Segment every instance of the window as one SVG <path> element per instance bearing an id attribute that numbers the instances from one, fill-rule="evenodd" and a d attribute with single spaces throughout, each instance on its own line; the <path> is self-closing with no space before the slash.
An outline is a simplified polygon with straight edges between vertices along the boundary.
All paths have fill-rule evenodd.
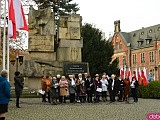
<path id="1" fill-rule="evenodd" d="M 138 41 L 138 46 L 140 47 L 143 43 L 143 41 Z"/>
<path id="2" fill-rule="evenodd" d="M 143 33 L 145 32 L 141 32 L 141 35 L 145 34 Z"/>
<path id="3" fill-rule="evenodd" d="M 116 58 L 118 62 L 118 68 L 119 66 L 119 57 Z"/>
<path id="4" fill-rule="evenodd" d="M 150 76 L 148 76 L 152 78 L 150 79 L 154 79 L 154 69 L 150 69 L 150 73 L 149 71 Z"/>
<path id="5" fill-rule="evenodd" d="M 146 45 L 150 44 L 151 40 L 152 39 L 146 39 Z"/>
<path id="6" fill-rule="evenodd" d="M 160 27 L 158 27 L 158 31 L 160 31 Z"/>
<path id="7" fill-rule="evenodd" d="M 150 62 L 154 62 L 154 52 L 152 51 L 153 52 L 149 52 L 150 60 Z"/>
<path id="8" fill-rule="evenodd" d="M 118 36 L 116 34 L 116 40 L 118 40 Z"/>
<path id="9" fill-rule="evenodd" d="M 123 66 L 126 65 L 126 56 L 123 56 Z"/>
<path id="10" fill-rule="evenodd" d="M 136 64 L 136 58 L 137 60 L 136 55 L 137 54 L 134 54 L 133 57 L 133 64 Z"/>
<path id="11" fill-rule="evenodd" d="M 119 44 L 119 49 L 122 49 L 122 44 Z"/>
<path id="12" fill-rule="evenodd" d="M 118 47 L 118 45 L 119 45 L 117 41 L 115 47 L 116 50 L 120 49 Z"/>
<path id="13" fill-rule="evenodd" d="M 145 54 L 143 53 L 141 53 L 141 63 L 145 63 Z"/>
<path id="14" fill-rule="evenodd" d="M 150 29 L 149 32 L 150 34 L 152 31 L 152 29 Z"/>

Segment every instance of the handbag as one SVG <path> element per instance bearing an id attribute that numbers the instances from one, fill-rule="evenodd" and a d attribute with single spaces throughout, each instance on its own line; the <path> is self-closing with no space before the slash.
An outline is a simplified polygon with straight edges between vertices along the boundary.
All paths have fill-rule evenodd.
<path id="1" fill-rule="evenodd" d="M 97 88 L 96 91 L 98 92 L 102 92 L 102 88 Z"/>

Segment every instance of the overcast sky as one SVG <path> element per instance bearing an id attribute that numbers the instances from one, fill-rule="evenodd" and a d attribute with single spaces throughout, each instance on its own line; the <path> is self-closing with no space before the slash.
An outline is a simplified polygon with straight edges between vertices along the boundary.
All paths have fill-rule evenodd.
<path id="1" fill-rule="evenodd" d="M 75 2 L 79 4 L 80 10 L 78 13 L 82 15 L 83 21 L 81 22 L 85 23 L 85 22 L 93 24 L 98 28 L 104 32 L 105 32 L 105 35 L 108 39 L 110 31 L 113 35 L 114 31 L 114 21 L 116 20 L 120 20 L 121 22 L 121 31 L 125 32 L 129 32 L 140 29 L 143 27 L 147 27 L 155 25 L 160 24 L 160 0 L 72 0 Z"/>

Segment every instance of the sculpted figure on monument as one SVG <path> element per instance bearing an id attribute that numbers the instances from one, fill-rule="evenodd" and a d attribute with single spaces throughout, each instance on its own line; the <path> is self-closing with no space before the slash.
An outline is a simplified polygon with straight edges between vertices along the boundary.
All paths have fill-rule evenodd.
<path id="1" fill-rule="evenodd" d="M 42 9 L 38 10 L 36 10 L 32 7 L 30 8 L 29 19 L 29 25 L 30 33 L 28 34 L 33 35 L 37 34 L 44 35 L 53 35 L 54 33 L 54 14 L 55 13 L 51 12 L 51 8 Z"/>

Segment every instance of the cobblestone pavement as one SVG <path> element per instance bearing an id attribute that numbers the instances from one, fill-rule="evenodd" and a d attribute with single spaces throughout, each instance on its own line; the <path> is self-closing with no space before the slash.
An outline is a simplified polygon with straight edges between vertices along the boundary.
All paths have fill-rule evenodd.
<path id="1" fill-rule="evenodd" d="M 20 100 L 20 104 L 21 108 L 16 108 L 15 105 L 15 100 L 13 97 L 12 100 L 9 105 L 9 111 L 6 115 L 7 120 L 146 120 L 146 114 L 149 113 L 155 113 L 159 112 L 160 114 L 160 100 L 154 99 L 139 99 L 139 103 L 132 103 L 132 99 L 130 97 L 130 103 L 120 102 L 111 103 L 107 102 L 94 103 L 79 103 L 71 104 L 68 100 L 66 104 L 52 105 L 48 103 L 42 103 L 40 98 L 21 98 Z"/>

